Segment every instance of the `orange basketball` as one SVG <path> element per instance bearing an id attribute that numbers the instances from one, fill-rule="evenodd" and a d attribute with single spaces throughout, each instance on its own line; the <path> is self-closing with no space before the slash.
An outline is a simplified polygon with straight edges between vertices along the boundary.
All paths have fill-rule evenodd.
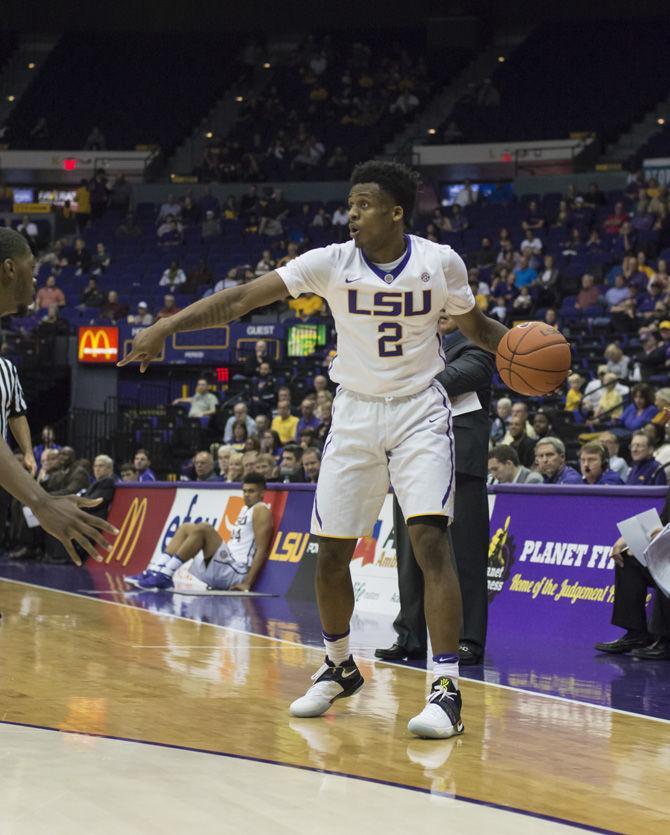
<path id="1" fill-rule="evenodd" d="M 499 343 L 496 358 L 496 366 L 502 381 L 507 387 L 520 394 L 534 396 L 548 394 L 561 386 L 571 369 L 571 352 L 569 344 L 558 330 L 542 322 L 526 322 L 511 328 Z"/>

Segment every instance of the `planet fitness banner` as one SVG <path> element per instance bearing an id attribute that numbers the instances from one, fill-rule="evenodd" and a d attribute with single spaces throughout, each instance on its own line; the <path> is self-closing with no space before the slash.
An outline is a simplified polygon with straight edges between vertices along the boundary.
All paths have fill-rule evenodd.
<path id="1" fill-rule="evenodd" d="M 489 503 L 491 515 L 488 579 L 491 629 L 501 629 L 511 634 L 532 624 L 534 630 L 554 636 L 559 632 L 608 629 L 614 588 L 613 562 L 610 556 L 611 545 L 618 535 L 616 522 L 652 507 L 662 509 L 664 488 L 607 488 L 500 486 L 492 488 Z M 121 531 L 103 564 L 86 564 L 98 589 L 121 588 L 123 575 L 143 570 L 154 554 L 162 552 L 182 522 L 208 521 L 226 541 L 243 503 L 240 490 L 211 484 L 121 486 L 117 488 L 109 518 Z M 271 553 L 255 589 L 298 598 L 313 599 L 313 582 L 317 544 L 308 532 L 314 491 L 310 485 L 277 486 L 267 489 L 265 500 L 273 511 L 275 530 Z M 351 566 L 357 607 L 361 610 L 396 615 L 398 608 L 396 557 L 392 515 L 392 496 L 387 496 L 371 536 L 359 539 Z"/>

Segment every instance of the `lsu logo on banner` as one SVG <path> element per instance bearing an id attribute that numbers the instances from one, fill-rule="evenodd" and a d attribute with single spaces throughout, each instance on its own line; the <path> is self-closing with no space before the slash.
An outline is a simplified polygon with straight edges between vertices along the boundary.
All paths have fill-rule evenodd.
<path id="1" fill-rule="evenodd" d="M 104 563 L 109 564 L 113 560 L 119 562 L 125 567 L 129 562 L 142 530 L 147 511 L 148 498 L 134 497 L 131 503 L 121 525 L 112 549 L 106 558 Z"/>
<path id="2" fill-rule="evenodd" d="M 101 326 L 80 326 L 79 330 L 78 351 L 78 358 L 80 362 L 89 363 L 110 363 L 118 361 L 119 345 L 118 328 Z"/>

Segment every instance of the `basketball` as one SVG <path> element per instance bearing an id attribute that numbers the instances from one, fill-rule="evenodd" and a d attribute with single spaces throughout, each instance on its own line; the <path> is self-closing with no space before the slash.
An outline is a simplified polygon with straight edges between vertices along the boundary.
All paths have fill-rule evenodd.
<path id="1" fill-rule="evenodd" d="M 542 322 L 527 322 L 512 327 L 499 343 L 496 356 L 496 366 L 502 381 L 507 387 L 520 394 L 531 396 L 545 395 L 560 387 L 571 370 L 571 352 L 569 344 L 558 330 Z"/>

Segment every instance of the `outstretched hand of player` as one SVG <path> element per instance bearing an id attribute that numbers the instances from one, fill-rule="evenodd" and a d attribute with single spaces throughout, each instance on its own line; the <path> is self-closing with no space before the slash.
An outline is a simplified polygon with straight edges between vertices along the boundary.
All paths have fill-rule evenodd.
<path id="1" fill-rule="evenodd" d="M 137 333 L 133 340 L 132 346 L 128 354 L 117 363 L 120 368 L 132 362 L 140 362 L 140 372 L 144 373 L 151 361 L 155 360 L 162 352 L 167 333 L 161 319 L 149 327 Z"/>
<path id="2" fill-rule="evenodd" d="M 61 542 L 75 565 L 81 566 L 82 562 L 74 546 L 75 542 L 97 562 L 102 562 L 103 558 L 97 550 L 97 545 L 106 551 L 111 550 L 112 544 L 102 536 L 102 531 L 117 535 L 119 530 L 105 520 L 94 516 L 86 512 L 82 508 L 97 507 L 103 499 L 90 499 L 74 495 L 52 496 L 45 494 L 45 498 L 32 509 L 42 528 Z"/>

